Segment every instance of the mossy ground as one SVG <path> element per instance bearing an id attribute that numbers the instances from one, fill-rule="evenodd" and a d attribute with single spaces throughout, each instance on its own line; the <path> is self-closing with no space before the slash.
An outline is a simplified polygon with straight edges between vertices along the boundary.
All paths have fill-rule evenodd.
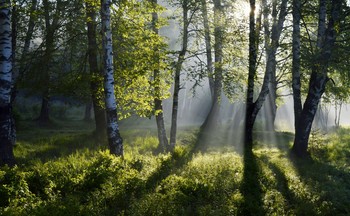
<path id="1" fill-rule="evenodd" d="M 93 125 L 78 121 L 71 122 L 56 122 L 56 126 L 49 128 L 37 128 L 34 123 L 23 122 L 19 132 L 15 153 L 18 163 L 15 168 L 1 167 L 0 172 L 0 215 L 350 215 L 350 129 L 342 128 L 327 135 L 313 133 L 310 142 L 311 158 L 303 160 L 294 158 L 288 153 L 294 134 L 283 132 L 273 133 L 274 140 L 257 140 L 254 146 L 253 152 L 237 152 L 229 141 L 209 148 L 204 152 L 194 150 L 196 139 L 196 130 L 188 128 L 180 132 L 178 145 L 173 154 L 155 154 L 157 147 L 156 131 L 150 127 L 142 127 L 134 128 L 126 126 L 122 132 L 125 143 L 125 158 L 118 158 L 110 155 L 105 145 L 96 147 L 92 133 Z M 261 138 L 268 132 L 256 132 L 256 137 Z"/>

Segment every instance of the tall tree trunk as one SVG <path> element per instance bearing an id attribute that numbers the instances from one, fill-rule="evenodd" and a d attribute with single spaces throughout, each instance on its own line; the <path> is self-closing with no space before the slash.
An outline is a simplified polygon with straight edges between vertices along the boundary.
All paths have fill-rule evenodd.
<path id="1" fill-rule="evenodd" d="M 90 83 L 91 95 L 94 113 L 95 120 L 96 134 L 96 142 L 101 143 L 107 133 L 106 130 L 107 123 L 106 122 L 106 114 L 105 110 L 101 105 L 104 97 L 100 90 L 103 85 L 102 79 L 103 75 L 100 70 L 98 66 L 98 48 L 96 38 L 96 7 L 90 1 L 86 1 L 87 28 L 88 46 L 88 57 L 90 73 L 91 78 Z"/>
<path id="2" fill-rule="evenodd" d="M 293 92 L 294 114 L 294 122 L 295 132 L 298 125 L 300 117 L 302 111 L 301 92 L 300 69 L 300 35 L 300 31 L 301 9 L 301 4 L 300 0 L 293 0 L 293 24 L 292 47 L 292 52 L 293 56 L 292 65 L 292 88 Z"/>
<path id="3" fill-rule="evenodd" d="M 119 156 L 123 156 L 123 140 L 119 132 L 119 129 L 117 113 L 117 107 L 114 90 L 113 57 L 112 36 L 110 14 L 110 10 L 111 0 L 101 0 L 101 10 L 102 30 L 102 34 L 103 62 L 105 79 L 104 80 L 105 102 L 106 109 L 107 123 L 107 133 L 109 145 L 110 153 Z"/>
<path id="4" fill-rule="evenodd" d="M 327 0 L 320 0 L 319 21 L 318 25 L 317 48 L 317 52 L 315 57 L 309 84 L 309 90 L 299 119 L 292 150 L 297 156 L 302 157 L 307 155 L 308 143 L 312 125 L 321 97 L 325 90 L 328 79 L 327 72 L 332 52 L 336 38 L 337 30 L 335 30 L 335 26 L 339 25 L 341 6 L 342 6 L 342 2 L 338 0 L 332 0 L 331 13 L 328 19 L 328 26 L 326 26 L 327 12 Z"/>
<path id="5" fill-rule="evenodd" d="M 10 105 L 11 109 L 12 109 L 14 105 L 14 101 L 17 93 L 15 82 L 16 81 L 16 77 L 18 74 L 18 68 L 16 64 L 17 59 L 16 61 L 17 39 L 17 31 L 18 31 L 17 27 L 18 19 L 17 2 L 14 0 L 12 3 L 12 10 L 11 23 L 12 39 L 11 37 L 12 43 L 12 71 L 11 92 Z M 16 142 L 16 127 L 15 120 L 13 116 L 11 116 L 11 131 L 12 143 L 15 144 Z"/>
<path id="6" fill-rule="evenodd" d="M 209 130 L 209 127 L 214 127 L 218 124 L 219 116 L 218 118 L 220 107 L 222 84 L 223 70 L 222 66 L 223 62 L 223 51 L 224 29 L 224 8 L 222 4 L 221 0 L 214 0 L 214 34 L 215 38 L 214 45 L 215 63 L 214 76 L 214 84 L 212 102 L 210 110 L 204 122 L 201 126 L 201 129 L 204 134 L 206 134 L 206 130 Z"/>
<path id="7" fill-rule="evenodd" d="M 264 18 L 265 42 L 267 39 L 266 48 L 267 60 L 266 64 L 265 73 L 261 90 L 258 97 L 255 102 L 253 102 L 254 88 L 254 78 L 256 73 L 256 36 L 253 36 L 255 33 L 255 18 L 253 10 L 251 11 L 250 20 L 251 30 L 250 34 L 250 38 L 254 37 L 252 43 L 254 42 L 254 44 L 250 44 L 249 63 L 248 89 L 247 94 L 246 124 L 245 144 L 248 148 L 252 147 L 253 138 L 252 134 L 254 125 L 257 115 L 261 108 L 269 92 L 269 86 L 271 78 L 273 71 L 276 66 L 276 52 L 279 45 L 279 40 L 287 12 L 287 0 L 282 0 L 278 17 L 278 20 L 274 20 L 271 31 L 270 39 L 268 38 L 269 34 L 267 30 L 268 26 L 267 20 L 267 16 L 265 13 Z M 255 8 L 255 1 L 251 0 L 251 8 Z M 263 7 L 266 7 L 266 0 L 263 0 Z M 254 48 L 251 47 L 255 46 Z"/>
<path id="8" fill-rule="evenodd" d="M 255 13 L 256 8 L 256 4 L 255 0 L 250 0 L 249 30 L 249 62 L 248 75 L 247 94 L 246 103 L 245 126 L 245 138 L 244 140 L 245 144 L 245 148 L 248 150 L 252 148 L 253 138 L 253 129 L 254 123 L 256 116 L 252 116 L 255 104 L 254 101 L 254 89 L 256 72 L 257 64 L 257 39 L 258 35 L 256 34 Z"/>
<path id="9" fill-rule="evenodd" d="M 169 150 L 169 143 L 167 138 L 164 120 L 164 113 L 163 106 L 161 98 L 161 82 L 160 78 L 159 61 L 159 48 L 155 48 L 154 53 L 155 51 L 155 56 L 157 68 L 154 71 L 154 76 L 153 74 L 155 89 L 155 93 L 154 106 L 157 129 L 158 134 L 159 146 L 162 150 L 162 151 L 166 151 Z M 154 33 L 158 35 L 159 31 L 157 27 L 158 17 L 158 16 L 157 12 L 153 12 L 152 15 L 152 29 Z M 157 5 L 157 0 L 150 0 L 153 5 L 154 10 L 155 9 Z"/>
<path id="10" fill-rule="evenodd" d="M 210 91 L 213 99 L 214 95 L 214 86 L 213 69 L 212 50 L 211 43 L 210 28 L 208 19 L 207 8 L 207 4 L 206 0 L 201 0 L 201 8 L 203 20 L 204 32 L 205 42 L 206 50 L 207 64 L 208 78 Z"/>
<path id="11" fill-rule="evenodd" d="M 6 164 L 11 166 L 15 164 L 15 160 L 13 152 L 13 139 L 11 131 L 12 129 L 12 116 L 11 99 L 12 65 L 12 51 L 11 28 L 11 2 L 6 0 L 1 0 L 0 3 L 0 165 Z"/>
<path id="12" fill-rule="evenodd" d="M 188 17 L 189 8 L 189 4 L 188 0 L 184 0 L 182 3 L 183 15 L 183 29 L 182 44 L 182 48 L 179 54 L 175 69 L 174 85 L 173 100 L 172 113 L 171 120 L 170 141 L 170 150 L 173 150 L 175 146 L 176 142 L 177 125 L 178 105 L 179 98 L 180 84 L 180 75 L 182 67 L 183 62 L 184 62 L 188 44 L 188 29 L 190 21 Z"/>

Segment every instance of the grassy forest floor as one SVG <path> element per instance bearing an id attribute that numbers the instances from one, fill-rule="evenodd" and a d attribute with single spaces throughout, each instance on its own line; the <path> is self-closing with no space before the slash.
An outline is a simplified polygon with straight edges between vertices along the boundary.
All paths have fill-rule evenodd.
<path id="1" fill-rule="evenodd" d="M 157 147 L 156 131 L 149 126 L 134 128 L 125 125 L 121 127 L 125 146 L 125 155 L 123 159 L 109 155 L 106 145 L 96 146 L 92 135 L 93 123 L 87 124 L 82 121 L 56 122 L 54 126 L 47 128 L 39 128 L 33 122 L 22 121 L 18 133 L 18 140 L 14 149 L 18 164 L 15 168 L 1 167 L 0 172 L 0 215 L 157 215 L 350 215 L 350 129 L 341 128 L 326 135 L 317 132 L 313 133 L 310 142 L 311 158 L 303 160 L 293 158 L 288 151 L 292 142 L 293 134 L 285 132 L 274 133 L 275 143 L 258 140 L 255 144 L 253 153 L 242 153 L 229 143 L 220 143 L 225 141 L 217 139 L 220 145 L 213 145 L 204 152 L 195 151 L 196 129 L 189 127 L 180 129 L 178 145 L 173 154 L 154 154 Z M 256 132 L 255 137 L 263 137 L 267 132 Z"/>

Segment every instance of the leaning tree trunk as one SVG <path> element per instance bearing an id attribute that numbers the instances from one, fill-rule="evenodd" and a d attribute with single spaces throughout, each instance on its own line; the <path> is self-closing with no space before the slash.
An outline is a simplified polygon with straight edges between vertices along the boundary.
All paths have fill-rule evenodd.
<path id="1" fill-rule="evenodd" d="M 159 56 L 159 52 L 160 52 L 158 47 L 156 47 L 154 51 L 155 53 L 155 59 L 157 67 L 154 71 L 153 77 L 154 81 L 154 86 L 155 86 L 154 90 L 155 92 L 154 105 L 155 115 L 157 127 L 158 134 L 159 146 L 162 151 L 166 151 L 169 150 L 169 144 L 166 133 L 164 118 L 164 113 L 163 106 L 161 98 L 162 93 L 161 92 L 161 82 L 159 66 L 160 61 Z M 152 29 L 154 33 L 158 35 L 159 31 L 157 27 L 158 17 L 158 16 L 157 12 L 153 12 L 152 15 Z M 150 0 L 153 5 L 153 8 L 156 8 L 157 4 L 157 0 Z"/>
<path id="2" fill-rule="evenodd" d="M 6 164 L 11 166 L 15 164 L 15 161 L 13 151 L 13 145 L 14 137 L 12 137 L 13 133 L 11 133 L 12 127 L 12 109 L 10 101 L 11 101 L 12 63 L 12 52 L 11 29 L 11 17 L 10 13 L 11 9 L 11 2 L 6 0 L 1 0 L 0 3 L 0 165 Z"/>
<path id="3" fill-rule="evenodd" d="M 334 28 L 339 25 L 341 7 L 342 5 L 341 1 L 337 0 L 332 0 L 331 13 L 328 19 L 328 25 L 326 28 L 327 10 L 327 0 L 321 0 L 320 4 L 318 29 L 317 46 L 317 51 L 313 66 L 309 84 L 309 88 L 306 100 L 305 101 L 296 130 L 294 142 L 292 149 L 293 153 L 300 157 L 303 157 L 307 155 L 308 143 L 313 121 L 317 110 L 318 105 L 326 87 L 326 84 L 329 79 L 327 75 L 327 72 L 333 49 L 338 31 Z"/>
<path id="4" fill-rule="evenodd" d="M 276 54 L 279 44 L 280 36 L 283 29 L 283 25 L 285 18 L 287 14 L 287 0 L 281 1 L 280 12 L 278 19 L 277 18 L 278 11 L 277 8 L 277 2 L 273 2 L 273 8 L 272 12 L 273 26 L 272 26 L 270 38 L 266 37 L 265 43 L 267 60 L 266 65 L 266 73 L 270 73 L 270 82 L 268 86 L 269 90 L 268 100 L 270 107 L 270 120 L 268 123 L 268 130 L 276 130 L 274 125 L 276 117 L 277 111 L 277 106 L 276 102 L 277 98 L 277 87 L 276 66 L 277 68 Z M 264 23 L 268 23 L 268 14 L 264 13 Z M 268 25 L 264 25 L 265 31 L 265 35 L 269 35 Z"/>
<path id="5" fill-rule="evenodd" d="M 182 48 L 179 54 L 176 64 L 174 82 L 173 102 L 172 111 L 171 121 L 170 140 L 170 150 L 173 150 L 175 146 L 176 142 L 177 126 L 178 104 L 179 99 L 180 83 L 180 75 L 182 67 L 183 62 L 184 62 L 188 44 L 188 29 L 190 21 L 188 18 L 189 4 L 188 0 L 184 0 L 182 3 L 183 15 L 183 29 L 182 44 Z"/>
<path id="6" fill-rule="evenodd" d="M 215 38 L 214 43 L 215 63 L 214 74 L 214 81 L 212 101 L 210 109 L 208 114 L 205 120 L 201 126 L 201 134 L 206 135 L 209 129 L 217 126 L 219 119 L 220 104 L 221 98 L 223 71 L 223 51 L 224 29 L 224 9 L 221 0 L 214 0 L 214 34 Z"/>
<path id="7" fill-rule="evenodd" d="M 103 57 L 104 81 L 105 101 L 107 121 L 107 133 L 110 152 L 115 155 L 119 156 L 123 156 L 123 141 L 119 131 L 118 119 L 117 114 L 117 107 L 114 90 L 113 57 L 112 36 L 110 14 L 110 10 L 111 0 L 101 0 L 101 9 L 102 31 L 102 41 Z"/>
<path id="8" fill-rule="evenodd" d="M 90 73 L 90 83 L 91 95 L 94 113 L 95 123 L 96 130 L 95 131 L 96 142 L 100 144 L 105 136 L 106 138 L 106 113 L 104 108 L 102 107 L 103 95 L 100 90 L 103 86 L 102 79 L 103 75 L 99 69 L 98 64 L 98 48 L 96 38 L 96 6 L 92 5 L 90 1 L 86 1 L 87 28 L 88 48 L 88 57 Z"/>

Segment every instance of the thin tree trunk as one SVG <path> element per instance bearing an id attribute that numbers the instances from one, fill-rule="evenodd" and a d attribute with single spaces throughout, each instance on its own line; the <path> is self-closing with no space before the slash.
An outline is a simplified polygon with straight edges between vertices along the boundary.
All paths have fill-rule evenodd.
<path id="1" fill-rule="evenodd" d="M 0 90 L 0 165 L 6 164 L 11 166 L 15 164 L 15 160 L 13 152 L 13 133 L 11 133 L 12 127 L 12 116 L 11 99 L 12 65 L 12 51 L 11 28 L 11 2 L 6 0 L 1 0 L 0 3 L 0 81 L 1 85 Z"/>
<path id="2" fill-rule="evenodd" d="M 110 10 L 111 0 L 101 0 L 101 8 L 102 30 L 103 59 L 104 73 L 105 77 L 104 82 L 105 100 L 107 121 L 107 133 L 109 145 L 110 153 L 119 156 L 123 156 L 123 141 L 119 131 L 118 119 L 117 114 L 117 107 L 114 90 L 113 61 L 112 33 L 111 29 Z"/>
<path id="3" fill-rule="evenodd" d="M 102 79 L 103 75 L 100 70 L 98 66 L 98 48 L 96 38 L 96 7 L 92 5 L 89 1 L 86 1 L 87 28 L 88 46 L 88 54 L 89 58 L 88 59 L 89 63 L 90 75 L 91 79 L 90 81 L 91 97 L 93 106 L 96 131 L 95 129 L 96 141 L 97 143 L 101 143 L 107 133 L 106 130 L 106 114 L 105 110 L 101 105 L 104 97 L 100 90 L 103 85 Z"/>
<path id="4" fill-rule="evenodd" d="M 156 61 L 157 69 L 154 70 L 154 74 L 153 79 L 154 77 L 155 93 L 154 106 L 156 122 L 157 124 L 157 130 L 158 134 L 159 146 L 162 150 L 162 151 L 166 151 L 169 150 L 169 143 L 167 138 L 164 120 L 164 113 L 163 106 L 161 98 L 161 87 L 160 89 L 161 82 L 160 78 L 159 61 L 159 48 L 155 48 L 155 57 Z M 154 11 L 152 14 L 152 29 L 154 33 L 158 35 L 159 31 L 157 27 L 158 18 L 158 14 Z M 149 0 L 153 3 L 153 8 L 156 8 L 157 4 L 157 0 Z"/>
<path id="5" fill-rule="evenodd" d="M 170 138 L 170 150 L 173 150 L 175 146 L 176 142 L 177 125 L 178 105 L 179 98 L 180 84 L 180 74 L 187 50 L 188 42 L 188 30 L 189 22 L 190 22 L 188 18 L 189 4 L 188 0 L 184 0 L 182 3 L 183 15 L 183 29 L 182 44 L 182 48 L 179 54 L 176 64 L 174 82 L 173 102 L 172 111 L 171 123 Z"/>
<path id="6" fill-rule="evenodd" d="M 16 68 L 16 71 L 14 71 L 13 76 L 13 87 L 11 95 L 11 103 L 14 103 L 15 100 L 17 95 L 17 86 L 18 82 L 22 79 L 25 68 L 24 65 L 25 59 L 29 50 L 31 40 L 33 35 L 35 24 L 35 12 L 37 5 L 37 0 L 32 0 L 32 3 L 30 8 L 30 12 L 27 31 L 25 36 L 23 49 L 22 52 L 20 59 L 16 59 L 15 55 L 13 55 L 13 62 L 19 62 L 19 68 Z M 14 52 L 17 48 L 16 47 L 16 39 L 17 25 L 13 23 L 18 21 L 13 21 L 12 23 L 13 41 L 13 48 Z M 13 11 L 13 14 L 17 14 L 14 11 L 17 11 L 16 6 L 17 8 L 16 1 L 14 1 Z M 18 18 L 13 18 L 13 20 L 16 20 Z"/>
<path id="7" fill-rule="evenodd" d="M 90 101 L 86 103 L 85 108 L 84 117 L 84 121 L 91 121 L 92 119 L 91 113 L 93 105 L 91 101 Z"/>
<path id="8" fill-rule="evenodd" d="M 38 119 L 37 119 L 39 123 L 45 125 L 49 123 L 50 121 L 49 115 L 50 105 L 49 100 L 50 100 L 48 91 L 45 91 L 44 95 L 42 96 L 42 100 L 40 112 Z"/>
<path id="9" fill-rule="evenodd" d="M 319 103 L 323 93 L 324 93 L 326 85 L 329 79 L 327 75 L 327 72 L 332 52 L 336 38 L 337 30 L 336 32 L 335 27 L 339 22 L 342 2 L 335 0 L 332 1 L 331 12 L 328 23 L 326 28 L 327 6 L 327 0 L 320 0 L 319 20 L 318 27 L 317 51 L 310 79 L 308 92 L 298 124 L 292 149 L 293 153 L 300 157 L 303 157 L 307 155 L 308 143 L 312 125 L 317 109 Z"/>
<path id="10" fill-rule="evenodd" d="M 295 132 L 297 127 L 299 123 L 300 116 L 302 111 L 301 92 L 300 69 L 300 31 L 301 9 L 301 4 L 300 0 L 293 0 L 293 25 L 292 46 L 293 44 L 292 51 L 293 55 L 292 66 L 292 88 L 293 92 L 294 114 L 294 120 Z"/>
<path id="11" fill-rule="evenodd" d="M 209 86 L 212 98 L 213 100 L 214 94 L 214 86 L 213 69 L 212 50 L 211 43 L 210 28 L 208 18 L 207 9 L 207 5 L 206 0 L 201 0 L 201 7 L 203 20 L 204 32 L 205 42 L 206 50 L 207 64 L 208 76 Z"/>

